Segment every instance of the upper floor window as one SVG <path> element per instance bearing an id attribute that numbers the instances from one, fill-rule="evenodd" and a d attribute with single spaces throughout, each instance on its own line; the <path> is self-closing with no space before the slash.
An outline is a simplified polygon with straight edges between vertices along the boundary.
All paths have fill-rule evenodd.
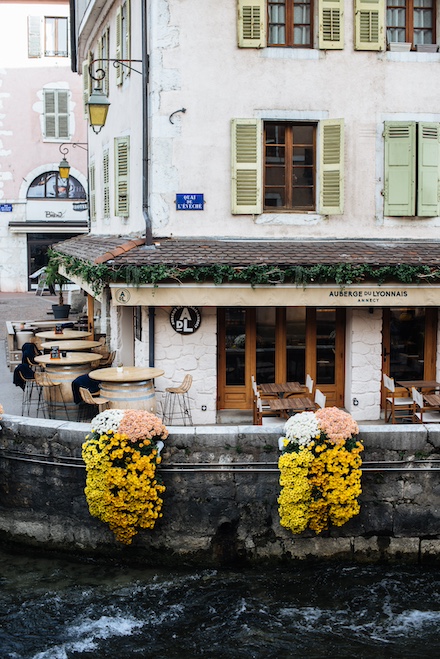
<path id="1" fill-rule="evenodd" d="M 84 188 L 78 180 L 72 176 L 67 179 L 62 179 L 57 171 L 50 171 L 42 174 L 35 178 L 29 187 L 27 194 L 28 199 L 75 199 L 86 200 L 86 193 Z"/>
<path id="2" fill-rule="evenodd" d="M 69 132 L 69 92 L 65 90 L 45 89 L 44 92 L 44 138 L 67 139 L 70 137 Z"/>
<path id="3" fill-rule="evenodd" d="M 44 22 L 44 34 L 45 38 L 44 43 L 44 55 L 47 57 L 53 57 L 57 56 L 64 57 L 68 57 L 68 25 L 67 18 L 53 17 L 45 17 Z"/>
<path id="4" fill-rule="evenodd" d="M 125 0 L 118 9 L 116 13 L 116 24 L 115 37 L 116 59 L 123 60 L 130 60 L 131 56 L 131 15 L 130 0 Z M 130 76 L 130 68 L 121 65 L 117 65 L 116 68 L 116 81 L 118 85 L 122 84 L 124 77 Z"/>
<path id="5" fill-rule="evenodd" d="M 434 0 L 387 0 L 386 22 L 387 26 L 387 36 L 388 42 L 410 42 L 414 45 L 423 44 L 430 44 L 434 43 L 434 26 L 435 22 L 434 5 Z"/>
<path id="6" fill-rule="evenodd" d="M 344 187 L 343 175 L 344 163 L 344 127 L 341 119 L 314 121 L 265 121 L 258 119 L 238 119 L 232 121 L 232 214 L 260 214 L 264 211 L 274 213 L 286 211 L 301 213 L 315 211 L 325 215 L 342 214 Z"/>
<path id="7" fill-rule="evenodd" d="M 312 47 L 312 4 L 311 0 L 268 0 L 268 46 L 275 46 Z"/>
<path id="8" fill-rule="evenodd" d="M 29 57 L 68 57 L 68 17 L 52 17 L 28 16 L 28 53 Z"/>

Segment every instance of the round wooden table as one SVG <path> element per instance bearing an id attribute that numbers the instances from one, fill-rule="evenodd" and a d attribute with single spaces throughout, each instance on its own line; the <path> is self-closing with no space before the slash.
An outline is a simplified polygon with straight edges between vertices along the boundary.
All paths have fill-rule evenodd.
<path id="1" fill-rule="evenodd" d="M 109 399 L 109 408 L 126 409 L 140 409 L 155 413 L 156 411 L 156 400 L 153 379 L 164 374 L 163 370 L 157 368 L 145 367 L 123 367 L 121 371 L 116 367 L 97 369 L 88 374 L 93 379 L 99 380 L 103 397 Z"/>
<path id="2" fill-rule="evenodd" d="M 64 402 L 63 401 L 59 395 L 52 397 L 52 405 L 55 411 L 56 418 L 65 418 L 64 403 L 66 406 L 70 420 L 76 420 L 77 410 L 77 405 L 74 403 L 71 383 L 79 376 L 89 373 L 94 363 L 98 362 L 102 357 L 102 355 L 93 353 L 83 352 L 73 352 L 57 359 L 52 359 L 50 354 L 39 355 L 35 359 L 36 363 L 45 365 L 45 370 L 53 382 L 61 383 L 61 392 Z"/>
<path id="3" fill-rule="evenodd" d="M 97 347 L 101 345 L 99 341 L 84 339 L 71 340 L 67 339 L 59 343 L 55 340 L 41 343 L 41 347 L 45 350 L 50 350 L 54 347 L 58 346 L 61 350 L 69 352 L 74 351 L 87 351 L 93 348 Z"/>
<path id="4" fill-rule="evenodd" d="M 35 336 L 45 340 L 54 341 L 59 341 L 77 339 L 83 339 L 92 335 L 92 332 L 76 330 L 68 329 L 64 329 L 62 333 L 58 334 L 53 331 L 48 331 L 38 332 Z"/>

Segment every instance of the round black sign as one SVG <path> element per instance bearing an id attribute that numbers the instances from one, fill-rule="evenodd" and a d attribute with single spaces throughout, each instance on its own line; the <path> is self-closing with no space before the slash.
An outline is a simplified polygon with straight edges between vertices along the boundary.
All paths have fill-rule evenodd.
<path id="1" fill-rule="evenodd" d="M 192 334 L 200 327 L 201 321 L 201 314 L 199 309 L 194 307 L 174 307 L 171 312 L 170 317 L 170 321 L 171 325 L 175 331 L 181 334 Z"/>

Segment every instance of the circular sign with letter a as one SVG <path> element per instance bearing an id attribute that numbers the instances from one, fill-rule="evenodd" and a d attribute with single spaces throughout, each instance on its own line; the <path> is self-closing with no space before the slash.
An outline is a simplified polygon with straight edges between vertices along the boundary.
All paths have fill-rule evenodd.
<path id="1" fill-rule="evenodd" d="M 199 309 L 194 307 L 174 307 L 171 312 L 170 317 L 170 321 L 171 325 L 175 331 L 181 334 L 192 334 L 200 327 L 201 321 L 201 314 Z"/>

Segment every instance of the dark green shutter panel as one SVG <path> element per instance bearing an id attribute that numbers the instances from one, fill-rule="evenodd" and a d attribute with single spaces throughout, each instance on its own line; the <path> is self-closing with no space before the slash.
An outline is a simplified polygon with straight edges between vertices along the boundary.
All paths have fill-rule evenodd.
<path id="1" fill-rule="evenodd" d="M 416 132 L 416 122 L 385 122 L 384 138 L 385 142 L 385 155 L 384 214 L 390 216 L 415 216 L 415 174 L 416 152 L 415 144 Z"/>
<path id="2" fill-rule="evenodd" d="M 418 165 L 417 216 L 432 217 L 439 215 L 439 198 L 440 162 L 439 131 L 440 123 L 433 123 L 422 122 L 418 124 Z"/>

